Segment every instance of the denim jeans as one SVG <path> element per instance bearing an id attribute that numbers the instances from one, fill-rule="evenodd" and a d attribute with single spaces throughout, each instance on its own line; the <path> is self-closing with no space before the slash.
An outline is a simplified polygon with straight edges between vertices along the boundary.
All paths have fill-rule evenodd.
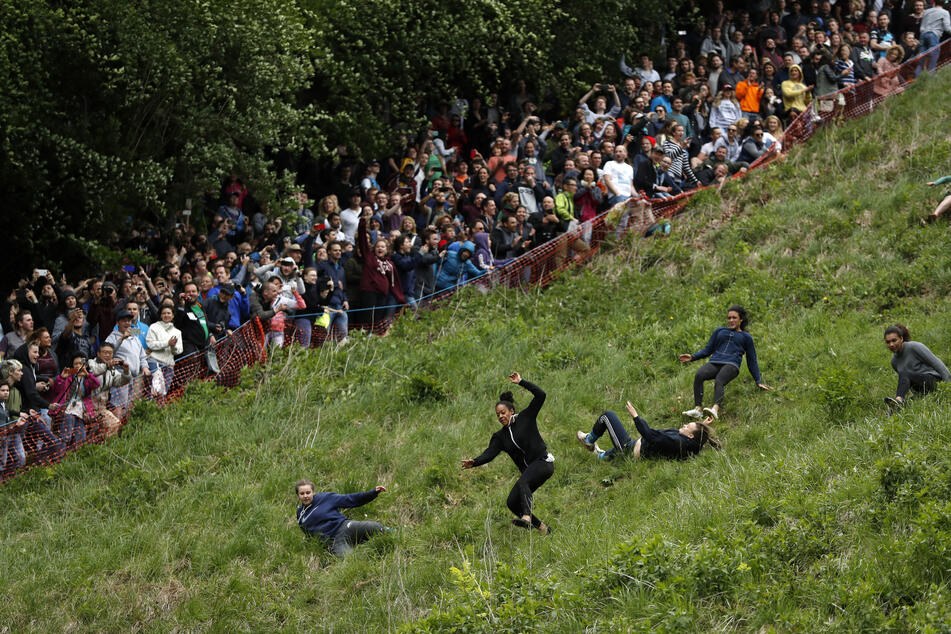
<path id="1" fill-rule="evenodd" d="M 87 432 L 85 423 L 83 419 L 71 414 L 64 414 L 59 426 L 59 438 L 64 447 L 69 448 L 83 444 L 85 441 Z"/>
<path id="2" fill-rule="evenodd" d="M 343 310 L 341 306 L 333 306 L 331 307 L 341 312 L 330 312 L 330 323 L 328 329 L 328 337 L 336 335 L 338 340 L 342 340 L 348 336 L 348 331 L 349 321 L 347 312 Z"/>
<path id="3" fill-rule="evenodd" d="M 935 47 L 939 44 L 939 35 L 933 32 L 921 33 L 919 44 L 919 53 L 923 53 Z M 926 57 L 928 70 L 934 70 L 935 68 L 939 53 L 939 49 L 936 49 Z M 924 68 L 925 60 L 921 60 L 922 68 Z"/>
<path id="4" fill-rule="evenodd" d="M 301 345 L 306 348 L 310 347 L 312 332 L 313 322 L 312 318 L 294 318 L 294 324 L 300 334 L 301 340 Z"/>
<path id="5" fill-rule="evenodd" d="M 26 456 L 23 443 L 23 438 L 24 432 L 12 432 L 0 437 L 0 473 L 7 471 L 8 463 L 8 458 L 12 458 L 13 463 L 10 467 L 10 471 L 16 468 L 22 468 L 26 462 Z M 10 455 L 11 451 L 13 455 Z"/>

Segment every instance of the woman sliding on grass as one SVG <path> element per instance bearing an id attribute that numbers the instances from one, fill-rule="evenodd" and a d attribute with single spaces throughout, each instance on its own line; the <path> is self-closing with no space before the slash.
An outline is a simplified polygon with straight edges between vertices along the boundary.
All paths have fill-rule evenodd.
<path id="1" fill-rule="evenodd" d="M 697 353 L 679 355 L 679 360 L 685 363 L 710 356 L 710 361 L 697 370 L 694 380 L 694 408 L 682 413 L 687 416 L 700 419 L 705 412 L 716 421 L 718 419 L 726 385 L 738 376 L 743 354 L 747 354 L 747 366 L 758 387 L 764 390 L 772 389 L 761 381 L 753 339 L 746 329 L 748 322 L 747 312 L 742 306 L 734 305 L 727 310 L 727 326 L 715 329 L 705 347 Z M 704 390 L 703 383 L 709 380 L 715 380 L 714 404 L 712 408 L 701 408 Z"/>
<path id="2" fill-rule="evenodd" d="M 609 410 L 599 416 L 590 433 L 577 431 L 576 436 L 580 444 L 586 449 L 595 453 L 599 459 L 612 459 L 622 454 L 630 453 L 635 458 L 649 458 L 684 459 L 699 453 L 706 443 L 718 449 L 721 445 L 714 437 L 709 424 L 712 420 L 711 416 L 701 422 L 690 422 L 678 429 L 652 429 L 644 419 L 640 417 L 632 404 L 628 401 L 626 406 L 641 437 L 635 441 L 631 439 L 628 433 L 615 413 Z M 606 451 L 597 446 L 597 440 L 607 431 L 614 447 Z"/>
<path id="3" fill-rule="evenodd" d="M 929 223 L 933 222 L 942 216 L 942 214 L 951 208 L 951 190 L 947 190 L 944 196 L 932 213 L 924 218 L 924 223 Z M 951 183 L 951 175 L 948 175 L 926 184 L 932 187 L 948 183 Z"/>
<path id="4" fill-rule="evenodd" d="M 307 535 L 323 537 L 332 553 L 342 557 L 352 552 L 354 546 L 367 540 L 374 535 L 389 530 L 377 522 L 350 520 L 337 509 L 359 507 L 375 499 L 379 493 L 387 491 L 382 484 L 369 491 L 349 494 L 325 493 L 314 494 L 314 482 L 303 478 L 294 485 L 300 503 L 297 508 L 296 515 L 299 526 Z"/>
<path id="5" fill-rule="evenodd" d="M 495 409 L 497 418 L 502 428 L 493 434 L 487 449 L 475 459 L 462 460 L 462 469 L 469 469 L 491 462 L 502 450 L 509 455 L 521 474 L 508 496 L 507 506 L 517 516 L 512 524 L 528 529 L 533 527 L 546 535 L 551 529 L 532 514 L 533 494 L 554 472 L 553 458 L 538 430 L 536 417 L 546 398 L 545 392 L 532 383 L 522 379 L 517 371 L 510 375 L 511 382 L 519 384 L 534 396 L 527 408 L 516 414 L 512 393 L 507 391 L 501 394 Z"/>
<path id="6" fill-rule="evenodd" d="M 884 336 L 885 344 L 893 354 L 891 364 L 898 375 L 898 384 L 895 398 L 886 396 L 885 401 L 890 407 L 899 408 L 905 404 L 905 397 L 910 390 L 923 394 L 933 391 L 937 382 L 951 380 L 951 375 L 943 362 L 938 358 L 923 344 L 912 340 L 906 327 L 900 323 L 886 328 Z"/>

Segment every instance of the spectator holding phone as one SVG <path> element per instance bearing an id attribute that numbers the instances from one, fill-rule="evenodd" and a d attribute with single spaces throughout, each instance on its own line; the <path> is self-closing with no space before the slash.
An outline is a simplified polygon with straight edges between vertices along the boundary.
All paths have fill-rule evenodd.
<path id="1" fill-rule="evenodd" d="M 92 394 L 100 385 L 99 381 L 89 373 L 86 359 L 82 354 L 74 353 L 69 363 L 55 379 L 51 391 L 51 401 L 60 405 L 61 417 L 57 434 L 65 447 L 70 448 L 83 444 L 86 439 L 87 432 L 86 425 L 95 421 L 95 414 Z"/>

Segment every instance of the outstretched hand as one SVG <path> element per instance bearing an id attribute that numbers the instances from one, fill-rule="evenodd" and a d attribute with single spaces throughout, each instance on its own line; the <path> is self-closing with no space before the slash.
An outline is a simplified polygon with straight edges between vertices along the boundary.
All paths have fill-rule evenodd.
<path id="1" fill-rule="evenodd" d="M 627 409 L 630 414 L 633 418 L 637 418 L 638 414 L 635 408 L 630 401 L 627 401 L 626 404 Z"/>
<path id="2" fill-rule="evenodd" d="M 692 355 L 690 354 L 684 353 L 686 354 L 680 354 L 678 358 L 681 362 L 686 363 L 692 361 Z"/>
<path id="3" fill-rule="evenodd" d="M 509 378 L 512 383 L 518 383 L 521 381 L 521 377 L 519 373 L 517 371 L 508 376 L 510 377 Z"/>
<path id="4" fill-rule="evenodd" d="M 474 467 L 474 460 L 472 459 L 466 459 L 462 460 L 462 468 L 465 469 L 470 469 Z"/>
<path id="5" fill-rule="evenodd" d="M 379 493 L 384 492 L 386 491 L 386 487 L 382 485 L 379 485 L 375 487 L 375 491 Z"/>
<path id="6" fill-rule="evenodd" d="M 771 387 L 763 383 L 758 383 L 757 386 L 759 388 L 766 391 L 771 391 L 772 389 Z"/>

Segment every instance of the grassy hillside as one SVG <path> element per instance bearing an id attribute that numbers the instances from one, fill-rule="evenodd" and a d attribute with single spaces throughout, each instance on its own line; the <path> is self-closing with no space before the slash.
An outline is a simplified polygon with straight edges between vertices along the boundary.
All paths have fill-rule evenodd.
<path id="1" fill-rule="evenodd" d="M 946 361 L 951 359 L 951 265 L 947 224 L 918 226 L 941 193 L 923 184 L 949 171 L 949 75 L 926 78 L 864 120 L 823 132 L 781 164 L 714 193 L 699 194 L 666 240 L 631 240 L 540 292 L 463 292 L 447 308 L 400 322 L 387 339 L 362 338 L 342 351 L 289 349 L 266 367 L 248 370 L 239 389 L 226 392 L 200 384 L 164 411 L 148 405 L 136 410 L 122 437 L 85 449 L 54 469 L 36 469 L 0 489 L 3 625 L 13 631 L 102 630 L 537 631 L 725 630 L 764 631 L 944 630 L 951 619 L 951 468 L 950 389 L 912 403 L 902 414 L 888 418 L 881 400 L 896 384 L 881 337 L 884 327 L 899 320 Z M 730 385 L 719 431 L 726 446 L 684 463 L 620 461 L 601 465 L 572 438 L 607 407 L 620 413 L 629 398 L 655 427 L 679 426 L 697 365 L 682 367 L 675 355 L 700 348 L 732 302 L 749 308 L 763 375 L 775 392 L 758 391 L 746 370 Z M 556 531 L 544 538 L 511 527 L 504 501 L 517 473 L 507 457 L 463 473 L 458 460 L 477 455 L 497 427 L 492 408 L 512 369 L 544 387 L 549 396 L 538 422 L 556 458 L 556 474 L 536 495 L 536 511 Z M 301 534 L 294 522 L 292 482 L 308 475 L 323 489 L 355 492 L 383 482 L 391 490 L 350 516 L 377 519 L 398 529 L 339 562 Z"/>

